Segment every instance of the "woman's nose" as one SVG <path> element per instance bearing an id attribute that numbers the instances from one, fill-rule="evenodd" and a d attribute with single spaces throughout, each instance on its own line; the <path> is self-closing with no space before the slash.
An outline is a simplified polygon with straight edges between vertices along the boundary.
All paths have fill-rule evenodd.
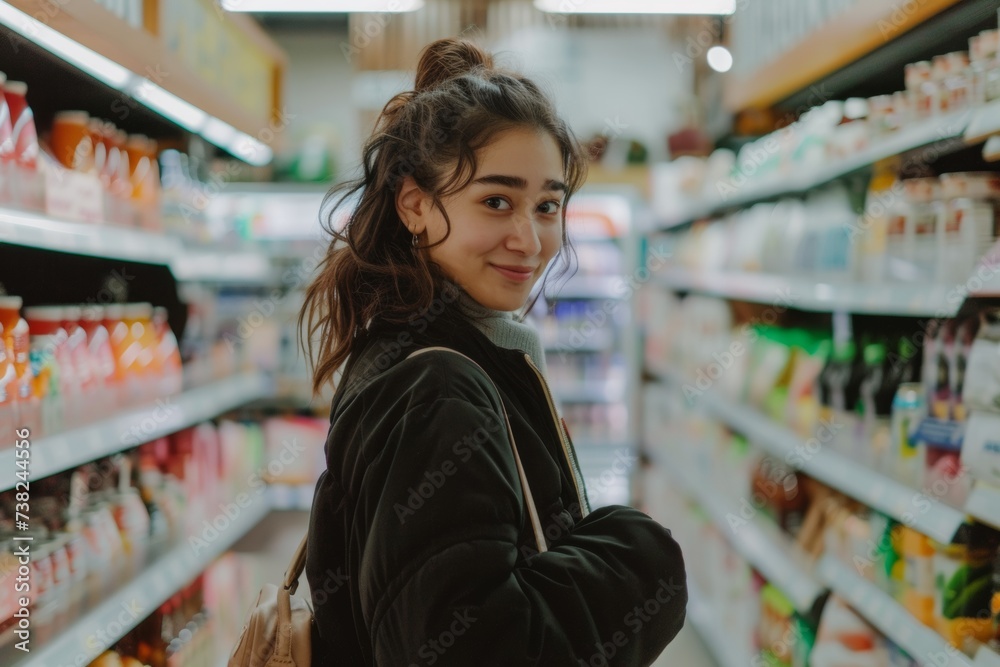
<path id="1" fill-rule="evenodd" d="M 532 256 L 538 254 L 541 250 L 541 244 L 533 216 L 529 214 L 524 214 L 515 217 L 513 229 L 508 238 L 508 248 L 514 250 L 524 253 L 525 255 Z"/>

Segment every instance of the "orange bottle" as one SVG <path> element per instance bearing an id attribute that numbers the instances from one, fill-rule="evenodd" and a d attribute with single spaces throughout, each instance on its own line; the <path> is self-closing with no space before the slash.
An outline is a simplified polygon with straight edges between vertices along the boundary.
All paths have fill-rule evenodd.
<path id="1" fill-rule="evenodd" d="M 61 111 L 56 114 L 53 121 L 50 139 L 50 148 L 54 156 L 61 165 L 67 169 L 88 173 L 94 171 L 94 146 L 89 127 L 90 121 L 89 115 L 83 111 Z"/>
<path id="2" fill-rule="evenodd" d="M 16 418 L 16 410 L 14 400 L 16 385 L 16 372 L 12 357 L 5 344 L 0 344 L 0 448 L 13 447 Z M 4 341 L 2 326 L 0 326 L 0 343 Z"/>
<path id="3" fill-rule="evenodd" d="M 138 215 L 136 225 L 148 229 L 155 229 L 157 225 L 156 210 L 159 200 L 159 168 L 156 156 L 156 143 L 143 135 L 133 135 L 128 138 L 125 146 L 129 161 L 132 190 L 131 198 Z"/>
<path id="4" fill-rule="evenodd" d="M 127 393 L 127 380 L 128 370 L 123 361 L 122 356 L 126 347 L 129 334 L 128 327 L 123 321 L 124 313 L 124 304 L 109 304 L 104 307 L 103 324 L 108 332 L 110 344 L 114 360 L 115 370 L 115 382 L 116 394 L 113 409 L 117 411 L 133 403 L 133 398 Z"/>
<path id="5" fill-rule="evenodd" d="M 40 400 L 33 394 L 33 376 L 30 360 L 30 344 L 28 322 L 20 316 L 20 310 L 23 303 L 21 297 L 11 296 L 0 296 L 0 325 L 3 329 L 8 359 L 12 360 L 17 377 L 14 384 L 15 420 L 15 428 L 28 428 L 31 434 L 37 434 L 41 426 Z"/>
<path id="6" fill-rule="evenodd" d="M 98 398 L 95 408 L 95 418 L 102 418 L 113 414 L 119 401 L 119 380 L 109 333 L 104 323 L 105 307 L 98 305 L 89 304 L 82 307 L 80 325 L 86 333 L 93 374 L 95 378 L 95 394 Z"/>
<path id="7" fill-rule="evenodd" d="M 132 398 L 139 402 L 146 402 L 155 396 L 155 381 L 158 376 L 156 362 L 156 341 L 155 332 L 152 326 L 152 305 L 148 303 L 131 303 L 124 306 L 123 321 L 128 328 L 124 349 L 120 358 L 126 369 L 126 386 Z"/>

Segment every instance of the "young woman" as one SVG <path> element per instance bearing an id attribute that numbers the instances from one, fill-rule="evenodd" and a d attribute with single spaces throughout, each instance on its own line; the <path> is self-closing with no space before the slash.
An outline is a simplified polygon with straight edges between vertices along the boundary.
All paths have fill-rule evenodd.
<path id="1" fill-rule="evenodd" d="M 311 517 L 306 572 L 315 613 L 314 665 L 408 667 L 412 665 L 503 666 L 650 665 L 682 627 L 687 599 L 683 558 L 669 531 L 638 510 L 617 505 L 590 511 L 571 442 L 546 384 L 542 349 L 535 331 L 515 318 L 552 259 L 569 251 L 564 207 L 583 182 L 585 164 L 578 144 L 545 95 L 526 77 L 493 67 L 492 58 L 467 41 L 445 39 L 427 46 L 419 62 L 415 90 L 390 100 L 364 150 L 364 174 L 343 196 L 359 198 L 344 230 L 336 235 L 300 315 L 314 359 L 316 389 L 331 380 L 346 360 L 333 401 L 325 469 L 318 484 Z M 548 548 L 538 547 L 504 417 L 506 411 Z M 409 358 L 409 353 L 427 346 L 447 346 L 467 356 L 434 350 Z"/>

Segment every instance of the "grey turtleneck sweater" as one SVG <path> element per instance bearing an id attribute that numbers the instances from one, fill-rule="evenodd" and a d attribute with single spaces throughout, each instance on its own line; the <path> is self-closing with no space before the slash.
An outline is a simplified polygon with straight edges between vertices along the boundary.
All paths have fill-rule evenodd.
<path id="1" fill-rule="evenodd" d="M 513 311 L 502 311 L 484 307 L 461 287 L 450 281 L 445 281 L 448 286 L 457 289 L 459 296 L 457 303 L 478 329 L 492 342 L 499 347 L 526 352 L 542 373 L 547 376 L 544 351 L 538 331 L 530 324 L 516 321 Z"/>

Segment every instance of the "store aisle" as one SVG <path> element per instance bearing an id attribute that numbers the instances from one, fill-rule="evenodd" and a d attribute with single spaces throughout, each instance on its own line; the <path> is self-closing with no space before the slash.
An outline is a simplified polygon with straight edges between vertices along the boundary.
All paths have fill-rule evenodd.
<path id="1" fill-rule="evenodd" d="M 691 624 L 687 623 L 675 639 L 651 667 L 715 667 L 715 663 L 711 657 L 708 649 Z"/>

